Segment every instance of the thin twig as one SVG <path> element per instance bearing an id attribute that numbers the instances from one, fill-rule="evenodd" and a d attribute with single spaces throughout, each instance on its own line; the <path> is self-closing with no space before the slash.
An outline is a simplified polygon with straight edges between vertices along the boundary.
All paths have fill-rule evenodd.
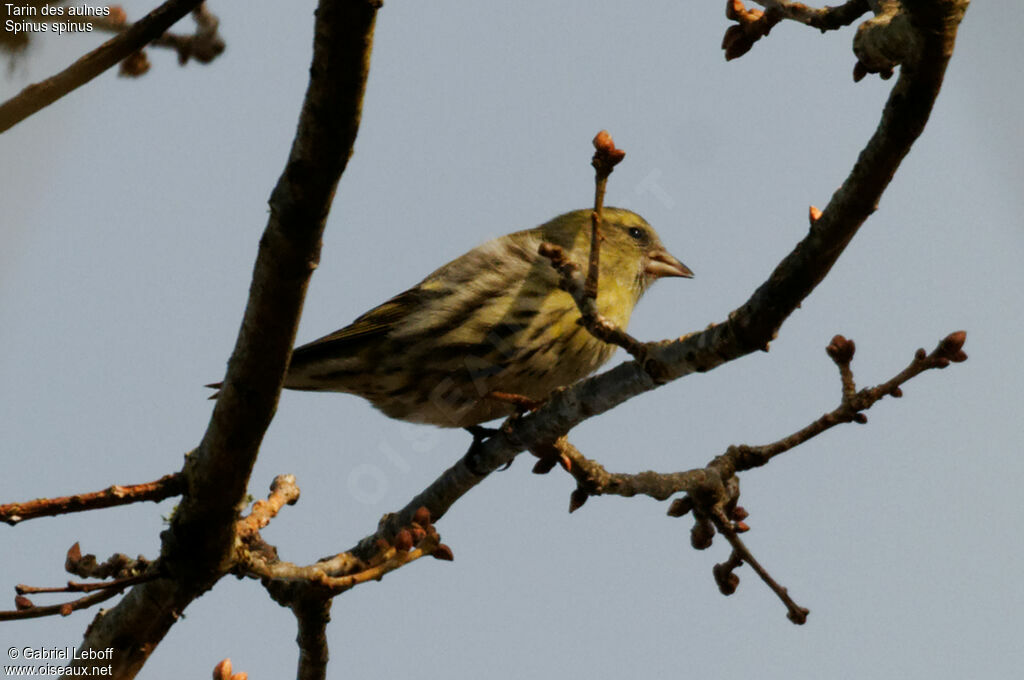
<path id="1" fill-rule="evenodd" d="M 112 507 L 147 501 L 158 502 L 170 497 L 181 495 L 184 490 L 184 479 L 180 473 L 173 473 L 151 482 L 129 485 L 114 485 L 99 491 L 60 497 L 35 499 L 31 501 L 11 503 L 0 505 L 0 521 L 13 525 L 29 519 Z"/>
<path id="2" fill-rule="evenodd" d="M 726 17 L 736 23 L 726 29 L 721 46 L 725 53 L 726 60 L 736 59 L 750 50 L 755 42 L 768 35 L 773 27 L 783 19 L 793 20 L 819 29 L 823 32 L 840 28 L 848 25 L 870 10 L 868 0 L 849 0 L 841 6 L 818 9 L 810 7 L 801 3 L 784 0 L 754 0 L 766 10 L 747 9 L 741 0 L 726 0 Z"/>
<path id="3" fill-rule="evenodd" d="M 944 338 L 930 354 L 919 348 L 910 363 L 896 375 L 879 385 L 853 392 L 853 380 L 849 365 L 854 353 L 854 343 L 840 336 L 836 336 L 828 347 L 830 355 L 839 368 L 843 383 L 843 397 L 840 405 L 832 411 L 823 415 L 797 432 L 770 444 L 759 446 L 740 445 L 734 448 L 735 467 L 736 471 L 748 470 L 765 464 L 776 456 L 839 424 L 851 422 L 866 423 L 868 418 L 862 413 L 886 396 L 902 397 L 902 385 L 926 370 L 946 368 L 950 363 L 958 363 L 966 360 L 967 356 L 962 349 L 966 339 L 966 331 L 957 331 Z"/>
<path id="4" fill-rule="evenodd" d="M 560 277 L 560 287 L 571 295 L 576 303 L 581 315 L 580 322 L 588 332 L 604 342 L 621 347 L 642 363 L 647 355 L 646 344 L 638 341 L 616 324 L 598 313 L 595 298 L 588 296 L 586 292 L 586 282 L 580 274 L 578 265 L 571 261 L 560 246 L 545 242 L 538 249 L 539 254 L 547 258 Z"/>
<path id="5" fill-rule="evenodd" d="M 426 536 L 417 548 L 405 552 L 391 547 L 381 554 L 381 561 L 356 572 L 342 576 L 330 576 L 315 565 L 302 567 L 283 561 L 272 563 L 254 561 L 248 565 L 248 572 L 261 578 L 272 579 L 281 582 L 308 582 L 332 595 L 340 594 L 358 585 L 372 581 L 379 581 L 387 574 L 425 556 L 431 556 L 440 545 L 436 536 Z"/>
<path id="6" fill-rule="evenodd" d="M 841 28 L 850 25 L 860 17 L 870 11 L 868 0 L 848 0 L 841 5 L 818 8 L 811 7 L 799 2 L 791 2 L 787 0 L 753 0 L 767 9 L 776 10 L 782 18 L 804 24 L 818 29 L 824 32 Z"/>
<path id="7" fill-rule="evenodd" d="M 121 553 L 116 553 L 102 563 L 98 561 L 94 554 L 82 554 L 79 543 L 75 542 L 66 553 L 65 563 L 64 567 L 66 572 L 85 578 L 108 579 L 120 579 L 137 576 L 147 572 L 153 567 L 154 562 L 141 555 L 133 559 Z"/>
<path id="8" fill-rule="evenodd" d="M 152 41 L 147 46 L 173 49 L 177 52 L 179 64 L 184 65 L 191 59 L 204 64 L 212 61 L 224 51 L 225 43 L 219 34 L 219 18 L 208 10 L 207 3 L 203 2 L 191 12 L 197 28 L 193 34 L 180 34 L 167 31 Z M 130 27 L 125 14 L 123 10 L 104 16 L 89 17 L 86 21 L 95 28 L 117 34 L 125 33 Z"/>
<path id="9" fill-rule="evenodd" d="M 595 150 L 591 163 L 595 170 L 595 189 L 594 208 L 591 214 L 591 234 L 587 276 L 581 277 L 578 265 L 570 260 L 561 247 L 551 243 L 543 242 L 537 251 L 549 260 L 560 277 L 559 286 L 571 295 L 581 314 L 580 323 L 598 340 L 621 347 L 641 362 L 646 358 L 645 346 L 617 325 L 599 313 L 596 301 L 599 284 L 600 243 L 603 237 L 600 232 L 607 181 L 614 168 L 625 156 L 625 151 L 616 147 L 608 131 L 602 130 L 592 139 Z"/>
<path id="10" fill-rule="evenodd" d="M 127 30 L 77 60 L 63 71 L 43 81 L 27 86 L 19 94 L 0 105 L 0 132 L 4 131 L 91 80 L 157 38 L 187 13 L 200 4 L 202 0 L 169 0 L 154 10 Z"/>
<path id="11" fill-rule="evenodd" d="M 63 592 L 90 592 L 112 588 L 121 588 L 154 579 L 156 574 L 145 574 L 120 578 L 105 582 L 88 583 L 69 581 L 66 586 L 56 587 L 36 587 L 20 584 L 16 586 L 16 593 L 21 594 L 56 593 Z"/>
<path id="12" fill-rule="evenodd" d="M 753 555 L 741 539 L 734 528 L 732 523 L 718 507 L 711 515 L 717 529 L 723 535 L 733 548 L 735 556 L 750 565 L 762 580 L 777 596 L 785 605 L 788 611 L 787 616 L 794 624 L 801 625 L 806 622 L 809 610 L 797 604 L 788 594 L 788 589 L 784 587 L 775 580 Z"/>
<path id="13" fill-rule="evenodd" d="M 781 20 L 782 16 L 777 10 L 771 9 L 767 11 L 755 10 L 747 10 L 741 0 L 726 0 L 726 15 L 729 20 L 736 21 L 735 25 L 728 27 L 723 37 L 721 47 L 725 53 L 725 57 L 727 61 L 738 58 L 750 50 L 755 42 L 768 35 L 773 27 Z"/>
<path id="14" fill-rule="evenodd" d="M 238 520 L 236 528 L 240 540 L 245 540 L 249 537 L 255 535 L 273 519 L 284 505 L 294 505 L 299 499 L 300 491 L 297 485 L 295 476 L 290 474 L 276 476 L 272 483 L 267 500 L 259 500 L 254 503 L 249 515 Z"/>
<path id="15" fill-rule="evenodd" d="M 594 301 L 598 293 L 598 286 L 601 234 L 600 227 L 603 217 L 603 208 L 608 178 L 613 171 L 615 166 L 623 160 L 626 152 L 615 147 L 613 139 L 606 130 L 601 130 L 592 141 L 595 151 L 591 163 L 595 170 L 595 187 L 594 206 L 591 216 L 591 234 L 588 270 L 584 288 L 584 295 Z"/>
<path id="16" fill-rule="evenodd" d="M 36 606 L 24 597 L 17 598 L 19 610 L 0 611 L 0 621 L 36 618 L 57 615 L 66 616 L 74 611 L 84 609 L 111 598 L 124 591 L 126 587 L 153 580 L 159 576 L 155 573 L 120 579 L 108 583 L 86 584 L 77 584 L 70 582 L 66 588 L 33 588 L 21 585 L 17 586 L 20 593 L 71 592 L 88 592 L 94 590 L 100 591 L 63 604 L 44 606 Z"/>
<path id="17" fill-rule="evenodd" d="M 930 354 L 918 349 L 910 364 L 890 379 L 876 386 L 852 393 L 853 379 L 849 367 L 854 351 L 853 342 L 836 335 L 829 346 L 829 354 L 840 369 L 844 388 L 840 405 L 799 430 L 777 441 L 761 446 L 741 445 L 731 446 L 705 467 L 680 472 L 660 473 L 649 471 L 637 473 L 611 473 L 599 463 L 586 457 L 564 437 L 555 441 L 553 447 L 570 460 L 569 468 L 581 491 L 589 495 L 649 496 L 662 501 L 679 492 L 691 492 L 705 485 L 709 469 L 713 468 L 725 479 L 736 473 L 764 465 L 774 457 L 839 424 L 852 422 L 867 423 L 863 413 L 885 396 L 902 396 L 901 385 L 926 370 L 944 368 L 952 362 L 963 362 L 967 357 L 962 348 L 967 334 L 959 330 L 945 337 Z M 572 502 L 577 508 L 582 504 L 577 496 Z"/>
<path id="18" fill-rule="evenodd" d="M 263 579 L 277 601 L 290 606 L 304 596 L 305 590 L 285 592 L 287 584 L 312 585 L 324 596 L 336 595 L 362 583 L 380 579 L 386 574 L 427 555 L 444 560 L 452 559 L 451 549 L 440 541 L 440 536 L 432 523 L 429 511 L 424 507 L 418 509 L 409 524 L 396 533 L 390 541 L 383 538 L 376 539 L 373 553 L 363 560 L 350 552 L 324 558 L 313 565 L 303 566 L 276 559 L 276 554 L 268 560 L 265 552 L 248 554 L 239 566 L 239 573 Z"/>
<path id="19" fill-rule="evenodd" d="M 855 353 L 855 344 L 841 335 L 835 336 L 826 349 L 839 370 L 842 396 L 840 405 L 802 429 L 776 442 L 763 446 L 730 446 L 725 453 L 715 457 L 707 466 L 677 473 L 640 472 L 636 474 L 610 473 L 601 464 L 587 458 L 563 436 L 549 447 L 570 462 L 564 466 L 577 481 L 577 487 L 570 496 L 570 513 L 582 506 L 591 495 L 611 494 L 625 496 L 644 494 L 662 501 L 678 491 L 687 495 L 676 500 L 669 509 L 670 516 L 682 516 L 692 511 L 696 521 L 690 540 L 696 549 L 709 548 L 714 531 L 708 523 L 709 519 L 731 544 L 740 561 L 747 562 L 787 607 L 789 619 L 798 625 L 805 622 L 809 610 L 796 604 L 785 590 L 753 556 L 738 536 L 738 531 L 749 528 L 742 521 L 747 512 L 736 506 L 739 490 L 737 473 L 765 464 L 773 457 L 791 449 L 837 424 L 848 422 L 867 423 L 863 412 L 885 396 L 902 396 L 901 385 L 926 370 L 947 367 L 950 363 L 966 361 L 967 357 L 963 350 L 967 333 L 958 330 L 944 338 L 930 354 L 919 348 L 910 364 L 891 379 L 871 388 L 856 391 L 850 363 Z M 740 564 L 735 558 L 717 566 L 713 572 L 722 592 L 729 595 L 734 590 L 739 579 L 731 572 Z M 551 461 L 554 454 L 548 454 L 542 461 Z M 554 466 L 545 462 L 548 470 Z"/>

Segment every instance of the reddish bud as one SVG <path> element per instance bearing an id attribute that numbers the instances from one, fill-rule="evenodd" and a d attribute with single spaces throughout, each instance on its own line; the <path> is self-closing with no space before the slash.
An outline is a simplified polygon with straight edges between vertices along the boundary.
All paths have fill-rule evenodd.
<path id="1" fill-rule="evenodd" d="M 858 60 L 854 67 L 853 72 L 853 78 L 854 82 L 859 82 L 866 76 L 868 72 L 867 67 L 863 63 Z"/>
<path id="2" fill-rule="evenodd" d="M 414 543 L 417 544 L 427 536 L 427 532 L 421 527 L 417 526 L 410 529 L 410 530 Z"/>
<path id="3" fill-rule="evenodd" d="M 919 361 L 925 359 L 927 355 L 926 351 L 922 347 L 915 351 L 915 359 Z"/>
<path id="4" fill-rule="evenodd" d="M 382 538 L 378 538 L 375 542 L 375 546 L 378 553 L 382 553 L 386 551 L 390 548 L 390 544 Z"/>
<path id="5" fill-rule="evenodd" d="M 859 424 L 865 424 L 869 421 L 865 414 L 859 412 L 854 414 L 852 420 Z"/>
<path id="6" fill-rule="evenodd" d="M 684 496 L 676 499 L 670 504 L 667 514 L 672 517 L 682 517 L 691 511 L 693 507 L 692 499 L 688 496 Z"/>
<path id="7" fill-rule="evenodd" d="M 114 25 L 124 25 L 127 21 L 127 16 L 125 10 L 119 5 L 110 5 L 108 8 L 110 13 L 109 16 L 109 21 Z"/>
<path id="8" fill-rule="evenodd" d="M 610 133 L 606 130 L 602 130 L 597 133 L 592 142 L 596 150 L 603 151 L 607 151 L 614 148 L 614 143 Z"/>
<path id="9" fill-rule="evenodd" d="M 728 61 L 738 58 L 746 53 L 751 49 L 753 44 L 749 37 L 745 34 L 742 27 L 738 25 L 733 25 L 728 28 L 723 37 L 722 48 L 725 52 L 725 59 Z"/>
<path id="10" fill-rule="evenodd" d="M 957 353 L 961 351 L 966 340 L 966 331 L 961 330 L 948 335 L 940 342 L 938 350 L 943 356 L 952 359 Z"/>
<path id="11" fill-rule="evenodd" d="M 625 154 L 623 150 L 616 148 L 613 140 L 611 136 L 606 130 L 601 130 L 592 141 L 596 151 L 593 158 L 592 165 L 598 170 L 599 174 L 605 174 L 610 173 L 612 168 L 620 162 L 624 158 Z"/>
<path id="12" fill-rule="evenodd" d="M 447 561 L 453 561 L 454 557 L 452 549 L 445 544 L 439 544 L 438 547 L 430 554 L 436 559 Z"/>
<path id="13" fill-rule="evenodd" d="M 119 74 L 128 77 L 138 77 L 144 75 L 150 68 L 150 63 L 147 55 L 144 50 L 139 50 L 126 57 L 121 63 L 119 69 Z"/>
<path id="14" fill-rule="evenodd" d="M 214 680 L 230 680 L 232 673 L 232 664 L 230 658 L 225 658 L 214 667 L 212 676 Z"/>
<path id="15" fill-rule="evenodd" d="M 396 550 L 404 552 L 410 550 L 414 544 L 411 532 L 406 529 L 401 529 L 396 535 L 392 543 Z"/>
<path id="16" fill-rule="evenodd" d="M 697 521 L 691 531 L 691 544 L 694 549 L 701 550 L 709 548 L 712 544 L 714 533 L 714 529 L 710 522 L 705 521 Z"/>
<path id="17" fill-rule="evenodd" d="M 570 497 L 569 512 L 571 513 L 582 507 L 589 497 L 588 493 L 582 489 L 578 488 L 572 492 Z"/>
<path id="18" fill-rule="evenodd" d="M 28 598 L 22 595 L 17 595 L 15 598 L 15 606 L 18 611 L 21 611 L 33 608 L 35 606 L 33 602 Z"/>
<path id="19" fill-rule="evenodd" d="M 731 514 L 732 519 L 737 521 L 741 521 L 749 517 L 749 513 L 741 506 L 736 506 L 733 510 Z"/>
<path id="20" fill-rule="evenodd" d="M 792 610 L 787 614 L 787 618 L 796 624 L 801 625 L 805 623 L 809 614 L 809 610 L 803 607 L 799 607 L 794 610 Z"/>
<path id="21" fill-rule="evenodd" d="M 429 509 L 424 506 L 420 506 L 415 512 L 412 521 L 422 526 L 430 525 L 431 519 L 431 515 Z"/>
<path id="22" fill-rule="evenodd" d="M 811 224 L 812 224 L 819 220 L 822 214 L 822 211 L 812 204 L 809 208 L 809 220 Z"/>
<path id="23" fill-rule="evenodd" d="M 76 569 L 82 558 L 82 555 L 79 542 L 75 542 L 68 550 L 66 554 L 65 571 L 71 572 L 73 573 Z"/>
<path id="24" fill-rule="evenodd" d="M 889 395 L 895 398 L 899 398 L 903 396 L 902 390 L 899 386 L 895 386 L 889 391 Z"/>
<path id="25" fill-rule="evenodd" d="M 740 581 L 739 577 L 733 571 L 733 567 L 725 563 L 720 563 L 713 566 L 713 575 L 721 593 L 727 596 L 733 594 L 736 590 Z"/>
<path id="26" fill-rule="evenodd" d="M 545 257 L 551 257 L 562 252 L 562 249 L 556 245 L 546 241 L 541 243 L 537 250 L 539 254 Z"/>
<path id="27" fill-rule="evenodd" d="M 840 364 L 848 364 L 853 358 L 855 351 L 855 342 L 837 334 L 832 339 L 830 343 L 825 350 L 835 363 Z"/>
<path id="28" fill-rule="evenodd" d="M 750 530 L 750 526 L 743 521 L 739 521 L 735 523 L 734 528 L 737 533 L 744 533 Z"/>
<path id="29" fill-rule="evenodd" d="M 62 603 L 60 607 L 60 615 L 64 617 L 70 616 L 74 611 L 73 607 L 71 603 Z"/>

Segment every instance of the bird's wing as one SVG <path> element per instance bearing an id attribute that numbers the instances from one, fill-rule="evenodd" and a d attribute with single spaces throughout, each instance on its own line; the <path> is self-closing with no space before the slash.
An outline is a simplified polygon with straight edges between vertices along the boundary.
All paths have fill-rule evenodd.
<path id="1" fill-rule="evenodd" d="M 484 299 L 509 291 L 509 283 L 524 280 L 537 259 L 536 251 L 540 241 L 540 229 L 533 229 L 511 234 L 488 242 L 437 269 L 415 286 L 362 315 L 348 326 L 295 349 L 292 356 L 292 368 L 322 359 L 337 359 L 352 356 L 367 345 L 385 340 L 394 328 L 403 329 L 403 321 L 412 318 L 425 323 L 425 327 L 441 325 L 462 308 L 456 303 L 465 301 L 469 291 L 479 293 L 482 289 Z M 429 314 L 433 323 L 426 322 L 420 313 Z"/>
<path id="2" fill-rule="evenodd" d="M 349 325 L 332 333 L 297 348 L 293 351 L 292 364 L 314 361 L 323 356 L 342 357 L 353 354 L 366 343 L 379 341 L 386 336 L 394 324 L 422 304 L 422 296 L 416 288 L 404 292 L 362 315 Z"/>

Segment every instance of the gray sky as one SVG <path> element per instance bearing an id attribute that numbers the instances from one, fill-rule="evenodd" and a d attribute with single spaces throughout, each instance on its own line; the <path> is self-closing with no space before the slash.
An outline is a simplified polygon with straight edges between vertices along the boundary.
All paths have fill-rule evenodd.
<path id="1" fill-rule="evenodd" d="M 950 331 L 968 329 L 968 363 L 922 375 L 868 412 L 869 425 L 839 427 L 741 479 L 752 551 L 812 614 L 800 628 L 747 567 L 734 597 L 718 594 L 710 570 L 730 552 L 722 540 L 702 554 L 688 547 L 689 522 L 666 518 L 666 504 L 644 499 L 596 498 L 572 516 L 565 513 L 573 483 L 564 473 L 534 476 L 525 458 L 472 491 L 437 525 L 456 562 L 424 560 L 336 599 L 329 634 L 334 677 L 378 677 L 402 668 L 449 678 L 610 677 L 643 670 L 650 677 L 862 678 L 1011 677 L 1024 663 L 1017 631 L 1024 602 L 1022 534 L 1016 527 L 1024 434 L 1020 421 L 1024 172 L 1016 32 L 996 2 L 970 8 L 934 116 L 873 215 L 825 281 L 786 324 L 770 350 L 642 396 L 572 432 L 572 442 L 616 471 L 679 470 L 703 464 L 730 444 L 773 442 L 837 405 L 840 381 L 823 348 L 836 332 L 856 339 L 855 375 L 862 386 L 887 379 Z M 357 151 L 340 185 L 299 333 L 300 343 L 333 331 L 448 260 L 493 236 L 539 223 L 592 201 L 591 137 L 605 127 L 628 155 L 611 180 L 607 202 L 641 212 L 697 278 L 660 282 L 637 308 L 630 330 L 641 339 L 672 337 L 725 319 L 805 233 L 808 204 L 824 207 L 873 129 L 892 82 L 852 82 L 851 29 L 825 35 L 794 24 L 779 25 L 745 57 L 727 64 L 718 46 L 727 23 L 720 2 L 621 2 L 417 3 L 392 0 L 382 8 Z M 197 444 L 211 412 L 202 384 L 221 378 L 239 324 L 268 198 L 290 145 L 308 70 L 313 2 L 291 7 L 261 2 L 216 5 L 229 50 L 211 66 L 178 68 L 171 53 L 151 52 L 152 72 L 135 82 L 108 74 L 0 136 L 3 217 L 0 226 L 0 500 L 12 501 L 150 480 L 181 467 L 182 454 Z M 294 472 L 304 495 L 263 533 L 286 559 L 304 563 L 353 544 L 464 453 L 468 435 L 391 421 L 354 396 L 285 393 L 253 474 L 251 492 L 261 497 L 275 474 Z M 295 669 L 294 620 L 254 582 L 227 579 L 190 607 L 153 656 L 142 677 L 204 676 L 226 655 L 253 678 L 290 677 Z M 156 556 L 168 501 L 2 527 L 1 585 L 12 607 L 14 583 L 64 583 L 64 551 L 74 542 L 103 559 L 113 552 Z M 57 70 L 103 37 L 45 37 L 0 85 L 3 99 Z M 76 646 L 94 611 L 0 627 L 3 646 Z M 133 19 L 150 5 L 126 3 Z"/>

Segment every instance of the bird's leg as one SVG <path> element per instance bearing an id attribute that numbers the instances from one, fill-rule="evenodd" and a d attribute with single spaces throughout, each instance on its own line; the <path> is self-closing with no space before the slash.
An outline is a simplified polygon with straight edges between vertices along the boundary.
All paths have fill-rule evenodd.
<path id="1" fill-rule="evenodd" d="M 528 412 L 536 411 L 545 402 L 535 400 L 520 394 L 510 393 L 498 391 L 490 391 L 485 397 L 513 405 L 519 415 Z"/>
<path id="2" fill-rule="evenodd" d="M 464 458 L 468 468 L 473 472 L 482 476 L 478 465 L 479 447 L 490 437 L 500 432 L 500 429 L 484 427 L 479 425 L 473 425 L 463 428 L 473 436 L 473 441 Z M 515 413 L 510 418 L 515 418 L 529 412 L 537 410 L 544 402 L 537 401 L 523 395 L 498 391 L 492 391 L 483 396 L 515 406 Z M 500 469 L 502 471 L 508 469 L 513 461 L 510 461 Z"/>

